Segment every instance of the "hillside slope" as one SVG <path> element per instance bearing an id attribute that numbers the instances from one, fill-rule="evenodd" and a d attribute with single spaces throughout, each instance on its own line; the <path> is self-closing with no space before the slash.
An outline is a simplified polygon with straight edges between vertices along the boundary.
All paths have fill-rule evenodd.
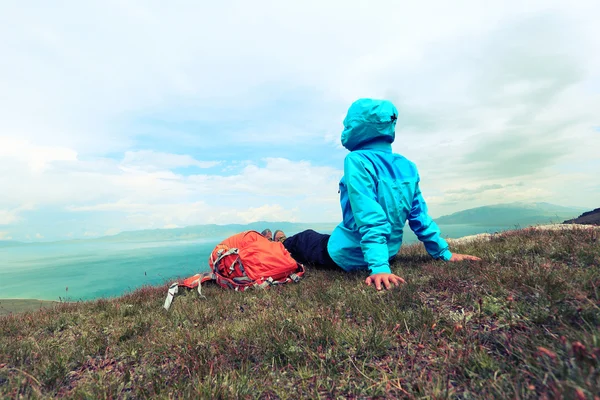
<path id="1" fill-rule="evenodd" d="M 167 287 L 147 287 L 117 299 L 65 304 L 39 312 L 0 317 L 0 398 L 271 398 L 521 398 L 591 398 L 600 391 L 600 349 L 597 338 L 600 327 L 600 249 L 597 229 L 557 230 L 528 229 L 497 234 L 488 240 L 455 245 L 452 250 L 482 256 L 483 263 L 447 263 L 432 260 L 419 245 L 404 247 L 392 269 L 408 283 L 392 291 L 378 292 L 364 285 L 364 275 L 309 269 L 303 281 L 263 291 L 231 292 L 209 284 L 202 288 L 203 299 L 193 290 L 176 298 L 169 313 L 162 309 Z"/>
<path id="2" fill-rule="evenodd" d="M 600 225 L 600 207 L 591 211 L 586 212 L 582 214 L 578 217 L 573 219 L 564 221 L 563 224 L 583 224 L 596 225 Z"/>
<path id="3" fill-rule="evenodd" d="M 558 223 L 568 218 L 571 218 L 579 214 L 583 210 L 576 208 L 565 207 L 546 203 L 512 203 L 508 204 L 501 204 L 479 207 L 461 211 L 445 216 L 438 217 L 434 220 L 440 225 L 447 224 L 493 225 L 498 226 L 516 227 L 521 227 L 540 224 Z"/>
<path id="4" fill-rule="evenodd" d="M 60 303 L 53 301 L 40 300 L 28 299 L 0 299 L 0 316 L 7 315 L 14 313 L 20 313 L 28 311 L 35 311 L 44 308 L 52 308 Z"/>

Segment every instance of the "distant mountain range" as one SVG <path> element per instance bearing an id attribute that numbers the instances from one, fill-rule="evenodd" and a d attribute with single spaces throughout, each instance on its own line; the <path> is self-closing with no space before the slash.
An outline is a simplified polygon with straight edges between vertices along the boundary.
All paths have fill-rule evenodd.
<path id="1" fill-rule="evenodd" d="M 312 229 L 319 232 L 328 233 L 332 231 L 337 224 L 333 223 L 302 223 L 280 222 L 268 222 L 261 221 L 248 224 L 238 224 L 218 225 L 214 224 L 202 225 L 197 225 L 179 228 L 132 231 L 123 232 L 115 235 L 102 237 L 95 239 L 86 239 L 89 240 L 109 242 L 116 241 L 120 242 L 127 241 L 134 242 L 191 240 L 200 239 L 225 238 L 234 234 L 247 230 L 255 230 L 261 232 L 265 229 L 270 229 L 273 233 L 278 229 L 282 230 L 289 235 L 308 229 Z"/>
<path id="2" fill-rule="evenodd" d="M 586 209 L 575 207 L 565 207 L 547 203 L 539 202 L 541 203 L 518 203 L 500 204 L 480 207 L 469 209 L 444 216 L 435 219 L 436 223 L 440 225 L 460 224 L 501 226 L 514 227 L 518 226 L 522 227 L 541 224 L 560 223 L 566 219 L 573 218 Z"/>
<path id="3" fill-rule="evenodd" d="M 248 224 L 238 224 L 218 225 L 214 224 L 200 225 L 196 225 L 179 228 L 165 229 L 154 229 L 122 232 L 114 235 L 98 237 L 99 238 L 74 239 L 57 241 L 52 243 L 96 243 L 103 242 L 107 243 L 116 242 L 135 242 L 139 243 L 148 242 L 183 241 L 188 240 L 211 239 L 222 239 L 240 232 L 248 230 L 255 230 L 261 232 L 265 229 L 270 229 L 273 233 L 278 229 L 283 230 L 286 235 L 290 235 L 308 229 L 312 229 L 318 232 L 329 233 L 336 227 L 337 223 L 303 223 L 281 222 L 269 222 L 259 221 Z M 0 248 L 5 247 L 16 246 L 40 243 L 41 242 L 24 242 L 10 240 L 6 241 L 0 241 Z"/>
<path id="4" fill-rule="evenodd" d="M 13 246 L 15 245 L 22 244 L 22 242 L 20 242 L 12 240 L 0 240 L 0 248 L 5 247 Z"/>
<path id="5" fill-rule="evenodd" d="M 464 224 L 488 226 L 505 226 L 510 227 L 540 224 L 559 223 L 566 219 L 575 217 L 586 209 L 565 207 L 546 203 L 510 203 L 480 207 L 462 211 L 435 219 L 438 224 Z M 98 241 L 132 241 L 136 242 L 155 241 L 186 240 L 209 238 L 224 238 L 245 230 L 254 230 L 261 231 L 269 227 L 274 233 L 276 229 L 280 229 L 289 235 L 308 229 L 313 229 L 319 232 L 330 233 L 335 227 L 337 223 L 310 223 L 268 222 L 261 221 L 248 224 L 208 225 L 198 225 L 172 229 L 161 229 L 123 232 L 116 235 L 92 239 Z"/>
<path id="6" fill-rule="evenodd" d="M 569 220 L 564 221 L 565 224 L 573 224 L 571 223 L 579 224 L 600 225 L 600 207 L 591 211 L 586 212 L 582 214 L 577 218 Z"/>
<path id="7" fill-rule="evenodd" d="M 474 208 L 439 217 L 434 219 L 438 225 L 463 225 L 505 227 L 509 228 L 526 226 L 574 221 L 574 223 L 595 223 L 577 221 L 595 221 L 600 224 L 600 209 L 581 214 L 586 209 L 575 207 L 565 207 L 547 203 L 511 203 L 493 205 Z M 307 229 L 312 229 L 324 233 L 330 233 L 338 223 L 310 223 L 268 222 L 260 221 L 248 224 L 208 225 L 197 225 L 180 228 L 131 231 L 124 232 L 114 235 L 91 239 L 81 239 L 62 241 L 62 243 L 85 242 L 153 242 L 225 238 L 245 230 L 254 230 L 261 231 L 269 227 L 274 233 L 277 228 L 283 230 L 288 236 Z M 0 247 L 27 245 L 26 243 L 9 240 L 0 242 Z M 580 218 L 573 220 L 580 213 Z"/>

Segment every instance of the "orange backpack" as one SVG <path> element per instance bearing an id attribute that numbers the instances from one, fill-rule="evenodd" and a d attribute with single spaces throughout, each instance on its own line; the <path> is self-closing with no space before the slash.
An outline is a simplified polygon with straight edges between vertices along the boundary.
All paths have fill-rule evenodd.
<path id="1" fill-rule="evenodd" d="M 298 282 L 305 271 L 304 266 L 294 260 L 281 242 L 273 242 L 265 238 L 258 231 L 246 231 L 227 238 L 215 247 L 209 258 L 209 264 L 211 268 L 211 272 L 200 273 L 186 279 L 180 283 L 173 283 L 169 289 L 169 293 L 165 302 L 164 308 L 168 310 L 174 297 L 178 292 L 178 288 L 183 286 L 192 289 L 197 288 L 201 295 L 201 284 L 208 281 L 214 281 L 222 287 L 244 292 L 247 288 L 266 288 L 272 285 L 282 284 L 290 282 Z"/>

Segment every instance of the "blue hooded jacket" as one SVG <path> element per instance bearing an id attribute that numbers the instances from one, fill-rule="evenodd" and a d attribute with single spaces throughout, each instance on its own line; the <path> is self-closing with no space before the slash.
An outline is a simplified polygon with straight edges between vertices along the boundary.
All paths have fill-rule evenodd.
<path id="1" fill-rule="evenodd" d="M 419 175 L 415 164 L 404 157 L 392 152 L 391 144 L 395 138 L 395 128 L 398 111 L 391 102 L 383 100 L 359 99 L 351 105 L 344 121 L 344 130 L 341 136 L 341 142 L 350 152 L 344 160 L 344 174 L 339 185 L 343 220 L 333 231 L 328 244 L 328 252 L 334 262 L 345 270 L 369 270 L 370 274 L 391 273 L 389 259 L 397 254 L 401 247 L 404 227 L 407 220 L 411 229 L 424 244 L 428 253 L 435 258 L 449 260 L 452 255 L 436 224 L 428 214 L 426 205 L 419 188 Z"/>

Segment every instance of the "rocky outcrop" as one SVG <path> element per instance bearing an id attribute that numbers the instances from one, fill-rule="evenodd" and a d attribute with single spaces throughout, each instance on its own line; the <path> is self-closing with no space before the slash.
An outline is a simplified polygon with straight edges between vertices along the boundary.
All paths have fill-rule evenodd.
<path id="1" fill-rule="evenodd" d="M 600 225 L 600 207 L 591 211 L 581 214 L 578 218 L 567 220 L 562 223 L 566 224 L 575 224 L 596 225 Z"/>
<path id="2" fill-rule="evenodd" d="M 582 226 L 582 224 L 552 224 L 548 225 L 543 225 L 535 226 L 524 228 L 518 230 L 563 230 L 586 229 L 600 229 L 600 227 L 592 226 Z M 446 239 L 449 244 L 453 245 L 459 244 L 463 244 L 475 241 L 488 241 L 492 239 L 495 235 L 502 235 L 503 233 L 510 232 L 510 230 L 499 232 L 492 234 L 488 233 L 484 233 L 473 235 L 463 237 L 454 239 L 450 238 Z"/>

